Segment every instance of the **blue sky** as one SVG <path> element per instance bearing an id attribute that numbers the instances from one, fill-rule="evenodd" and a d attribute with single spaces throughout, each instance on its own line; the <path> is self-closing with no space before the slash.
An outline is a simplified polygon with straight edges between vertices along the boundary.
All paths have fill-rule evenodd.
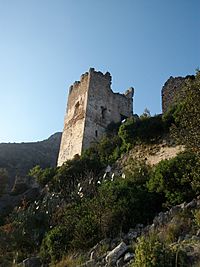
<path id="1" fill-rule="evenodd" d="M 12 142 L 33 141 L 45 139 L 56 131 L 62 131 L 68 91 L 69 86 L 91 67 L 104 72 L 109 71 L 112 76 L 112 89 L 116 92 L 122 92 L 130 86 L 135 87 L 134 108 L 134 113 L 141 114 L 146 107 L 151 111 L 151 115 L 161 113 L 161 99 L 160 92 L 163 85 L 170 76 L 183 76 L 195 73 L 195 69 L 200 67 L 200 0 L 194 0 L 0 0 L 0 137 L 0 142 Z"/>

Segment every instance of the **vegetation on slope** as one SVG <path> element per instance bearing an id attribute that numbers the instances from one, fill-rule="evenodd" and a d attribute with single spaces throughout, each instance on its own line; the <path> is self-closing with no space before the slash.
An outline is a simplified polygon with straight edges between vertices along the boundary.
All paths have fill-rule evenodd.
<path id="1" fill-rule="evenodd" d="M 12 261 L 20 262 L 25 258 L 31 255 L 39 255 L 44 263 L 54 265 L 66 255 L 75 251 L 81 253 L 85 252 L 103 238 L 112 238 L 125 232 L 139 223 L 150 224 L 157 213 L 176 204 L 190 200 L 199 195 L 200 185 L 200 164 L 198 143 L 199 139 L 199 104 L 200 100 L 199 93 L 199 72 L 197 72 L 196 78 L 187 85 L 190 90 L 186 90 L 186 97 L 183 102 L 171 109 L 167 115 L 150 117 L 147 112 L 139 118 L 131 118 L 121 125 L 110 125 L 107 137 L 103 138 L 100 143 L 93 146 L 81 156 L 66 162 L 62 167 L 43 169 L 38 166 L 30 171 L 30 175 L 36 178 L 43 189 L 42 193 L 39 199 L 32 203 L 28 203 L 24 200 L 20 207 L 16 208 L 14 212 L 4 219 L 0 228 L 0 266 L 12 266 Z M 105 167 L 115 162 L 123 153 L 127 152 L 137 144 L 156 143 L 170 131 L 178 142 L 183 144 L 190 148 L 173 159 L 162 161 L 152 168 L 143 162 L 131 161 L 127 163 L 128 167 L 121 176 L 104 174 Z M 177 251 L 173 252 L 170 248 L 170 243 L 176 238 L 175 230 L 172 235 L 168 229 L 170 234 L 161 240 L 159 235 L 148 238 L 141 238 L 136 245 L 136 254 L 133 266 L 162 266 L 164 261 L 166 266 L 183 266 L 180 262 L 175 265 L 176 255 Z M 199 210 L 193 215 L 188 215 L 189 219 L 196 221 L 195 227 L 199 227 Z M 192 108 L 192 113 L 184 113 L 182 107 L 188 108 L 193 100 L 195 108 Z M 73 261 L 68 265 L 73 267 Z M 183 115 L 183 121 L 179 120 Z M 168 261 L 164 256 L 168 255 Z"/>

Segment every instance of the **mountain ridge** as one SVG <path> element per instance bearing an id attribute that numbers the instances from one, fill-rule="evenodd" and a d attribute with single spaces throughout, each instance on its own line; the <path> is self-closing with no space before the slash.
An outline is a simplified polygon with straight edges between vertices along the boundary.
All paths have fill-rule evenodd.
<path id="1" fill-rule="evenodd" d="M 8 173 L 8 179 L 9 189 L 13 186 L 16 176 L 21 177 L 26 176 L 29 170 L 35 166 L 39 165 L 44 168 L 49 167 L 54 167 L 56 166 L 61 137 L 62 132 L 57 132 L 52 135 L 48 138 L 42 141 L 32 142 L 10 143 L 0 143 L 0 169 L 5 169 Z"/>

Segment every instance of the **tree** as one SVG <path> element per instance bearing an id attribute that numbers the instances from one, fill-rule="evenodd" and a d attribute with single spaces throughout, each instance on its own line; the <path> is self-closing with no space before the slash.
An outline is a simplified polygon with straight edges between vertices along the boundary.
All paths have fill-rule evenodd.
<path id="1" fill-rule="evenodd" d="M 36 166 L 29 171 L 29 176 L 30 176 L 36 179 L 36 180 L 41 186 L 45 186 L 49 181 L 51 181 L 56 173 L 56 169 L 51 167 L 49 168 L 43 169 L 38 165 Z"/>

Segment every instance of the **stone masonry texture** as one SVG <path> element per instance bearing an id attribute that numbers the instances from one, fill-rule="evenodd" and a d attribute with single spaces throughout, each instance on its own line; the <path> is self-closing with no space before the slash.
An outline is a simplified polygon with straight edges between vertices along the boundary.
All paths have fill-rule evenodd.
<path id="1" fill-rule="evenodd" d="M 183 98 L 184 98 L 184 91 L 182 90 L 183 88 L 186 84 L 188 79 L 192 79 L 196 78 L 192 75 L 189 75 L 185 77 L 172 77 L 172 76 L 167 80 L 162 89 L 162 112 L 164 113 L 172 106 Z"/>
<path id="2" fill-rule="evenodd" d="M 90 147 L 94 143 L 98 142 L 102 138 L 106 131 L 107 126 L 112 122 L 116 123 L 121 121 L 125 118 L 131 117 L 133 114 L 133 98 L 134 90 L 131 86 L 124 94 L 114 93 L 111 88 L 111 76 L 108 72 L 104 74 L 91 68 L 90 70 L 81 76 L 80 81 L 75 82 L 69 89 L 68 101 L 64 124 L 58 160 L 58 166 L 61 166 L 65 161 L 73 158 L 77 154 L 81 155 L 82 151 Z"/>

